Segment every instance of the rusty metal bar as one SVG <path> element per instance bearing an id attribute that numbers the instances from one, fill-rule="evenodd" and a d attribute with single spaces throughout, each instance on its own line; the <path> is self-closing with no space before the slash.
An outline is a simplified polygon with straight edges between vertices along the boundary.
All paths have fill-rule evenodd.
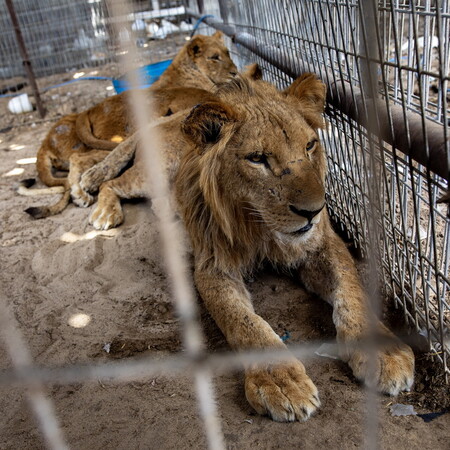
<path id="1" fill-rule="evenodd" d="M 444 179 L 450 180 L 447 161 L 450 145 L 450 140 L 444 133 L 444 126 L 427 119 L 423 119 L 421 115 L 411 111 L 406 114 L 406 122 L 403 108 L 397 105 L 390 105 L 388 111 L 384 100 L 377 99 L 374 108 L 378 114 L 380 137 L 382 139 Z M 234 26 L 226 24 L 214 17 L 209 17 L 203 20 L 210 26 L 221 31 L 231 38 L 234 43 L 242 45 L 289 76 L 295 78 L 306 72 L 315 72 L 313 65 L 291 56 L 281 49 L 262 42 L 249 33 L 238 32 Z M 342 79 L 337 79 L 331 74 L 323 80 L 327 85 L 327 101 L 331 105 L 365 128 L 369 128 L 370 121 L 364 103 L 366 99 L 363 92 L 357 87 Z M 187 14 L 198 19 L 201 16 L 188 8 Z M 429 151 L 427 156 L 427 144 Z"/>
<path id="2" fill-rule="evenodd" d="M 197 4 L 198 8 L 200 14 L 203 14 L 204 10 L 204 1 L 202 0 L 197 0 Z"/>
<path id="3" fill-rule="evenodd" d="M 31 64 L 23 37 L 20 27 L 18 19 L 13 5 L 12 0 L 6 0 L 6 3 L 10 16 L 14 29 L 17 41 L 22 58 L 24 67 L 34 96 L 36 101 L 36 105 L 38 110 L 41 117 L 44 118 L 46 112 L 41 99 L 37 85 L 36 80 Z"/>

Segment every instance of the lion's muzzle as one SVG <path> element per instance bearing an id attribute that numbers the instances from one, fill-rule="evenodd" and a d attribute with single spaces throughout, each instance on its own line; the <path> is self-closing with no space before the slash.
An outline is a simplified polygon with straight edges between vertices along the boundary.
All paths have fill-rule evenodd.
<path id="1" fill-rule="evenodd" d="M 297 209 L 294 205 L 290 204 L 289 207 L 290 211 L 294 212 L 293 213 L 305 218 L 308 220 L 308 224 L 310 224 L 312 220 L 315 216 L 321 212 L 325 205 L 325 202 L 319 209 L 311 211 L 310 210 L 300 209 L 302 210 Z"/>

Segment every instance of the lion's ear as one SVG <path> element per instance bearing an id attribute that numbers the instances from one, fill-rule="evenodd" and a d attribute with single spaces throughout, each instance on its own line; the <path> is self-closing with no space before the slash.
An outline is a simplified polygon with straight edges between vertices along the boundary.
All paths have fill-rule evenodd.
<path id="1" fill-rule="evenodd" d="M 219 39 L 223 41 L 223 32 L 222 32 L 219 30 L 217 30 L 213 35 L 213 37 Z"/>
<path id="2" fill-rule="evenodd" d="M 318 79 L 316 75 L 311 73 L 305 73 L 295 80 L 284 92 L 288 97 L 291 96 L 295 97 L 300 103 L 300 112 L 308 123 L 314 128 L 324 128 L 324 121 L 322 115 L 325 106 L 326 92 L 326 88 L 324 83 Z"/>
<path id="3" fill-rule="evenodd" d="M 222 131 L 224 124 L 235 121 L 235 112 L 229 106 L 219 102 L 208 102 L 195 106 L 187 117 L 182 123 L 182 130 L 193 142 L 202 147 L 208 144 L 213 144 L 219 141 L 221 137 Z"/>
<path id="4" fill-rule="evenodd" d="M 258 80 L 262 79 L 262 74 L 263 76 L 262 70 L 260 67 L 257 63 L 254 63 L 247 66 L 246 67 L 244 73 L 243 71 L 243 75 L 250 79 L 254 80 Z"/>
<path id="5" fill-rule="evenodd" d="M 187 50 L 189 56 L 193 59 L 196 57 L 200 56 L 203 52 L 204 46 L 204 40 L 203 36 L 199 35 L 197 35 L 188 43 Z"/>

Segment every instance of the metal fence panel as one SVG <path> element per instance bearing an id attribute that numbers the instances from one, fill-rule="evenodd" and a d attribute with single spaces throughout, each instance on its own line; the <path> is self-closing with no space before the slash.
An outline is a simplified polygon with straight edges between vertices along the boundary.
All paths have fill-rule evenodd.
<path id="1" fill-rule="evenodd" d="M 25 0 L 14 0 L 14 5 L 25 42 L 35 74 L 41 76 L 65 71 L 73 68 L 104 63 L 111 60 L 114 56 L 109 41 L 110 37 L 106 20 L 108 16 L 105 0 L 94 0 L 84 1 L 80 0 L 70 1 L 47 0 L 36 2 Z M 0 78 L 7 78 L 23 75 L 23 68 L 12 25 L 4 0 L 0 4 Z"/>
<path id="2" fill-rule="evenodd" d="M 309 66 L 330 85 L 339 83 L 348 87 L 355 103 L 357 88 L 364 92 L 363 103 L 367 117 L 376 120 L 379 106 L 373 101 L 377 95 L 390 113 L 396 103 L 406 117 L 411 113 L 419 113 L 424 126 L 428 120 L 441 125 L 448 155 L 448 127 L 447 96 L 449 54 L 448 35 L 450 14 L 448 2 L 418 1 L 380 1 L 375 8 L 362 11 L 357 0 L 307 0 L 271 2 L 267 0 L 210 1 L 204 1 L 205 12 L 218 15 L 237 32 L 248 34 L 232 48 L 241 64 L 258 61 L 264 69 L 266 78 L 283 88 L 291 79 L 291 75 Z M 335 102 L 327 110 L 328 130 L 321 135 L 329 153 L 328 204 L 330 213 L 344 232 L 348 233 L 364 255 L 376 248 L 383 292 L 401 307 L 408 321 L 427 338 L 430 348 L 448 376 L 450 304 L 448 262 L 450 247 L 448 206 L 435 203 L 447 190 L 446 178 L 430 171 L 429 148 L 424 149 L 426 164 L 421 164 L 376 135 L 380 124 L 370 122 L 367 127 L 345 114 Z M 162 228 L 166 235 L 167 254 L 171 256 L 170 270 L 179 298 L 180 315 L 185 328 L 187 353 L 156 362 L 146 360 L 99 366 L 69 366 L 54 370 L 29 367 L 31 360 L 6 313 L 1 315 L 10 354 L 17 354 L 14 360 L 16 372 L 6 371 L 0 378 L 1 383 L 33 386 L 32 399 L 50 448 L 63 448 L 64 444 L 51 408 L 46 402 L 39 382 L 86 380 L 104 376 L 117 380 L 137 377 L 157 371 L 179 371 L 188 368 L 197 373 L 197 385 L 205 423 L 211 423 L 209 437 L 210 448 L 222 448 L 223 444 L 211 396 L 209 369 L 240 367 L 243 361 L 269 357 L 260 352 L 238 355 L 203 356 L 200 344 L 190 340 L 188 331 L 198 328 L 190 309 L 181 303 L 189 290 L 184 277 L 183 261 L 177 260 L 179 253 L 167 232 L 168 224 L 163 222 Z M 369 420 L 376 420 L 375 408 L 369 408 L 366 447 L 376 449 L 376 428 Z M 91 6 L 102 2 L 93 0 L 76 10 L 77 3 L 71 2 L 76 11 L 87 11 L 83 21 L 90 22 L 92 14 Z M 138 60 L 132 45 L 130 50 L 122 49 L 125 68 Z M 133 103 L 141 121 L 147 122 L 138 95 Z M 309 345 L 292 346 L 293 354 L 312 353 Z M 249 41 L 266 48 L 257 54 L 249 50 Z M 64 45 L 71 46 L 80 35 L 73 34 Z M 55 70 L 71 66 L 67 65 L 49 64 Z M 24 21 L 23 30 L 33 29 L 32 24 Z M 428 143 L 425 126 L 418 132 L 425 135 L 424 142 Z M 8 70 L 14 70 L 14 65 L 2 62 Z M 372 27 L 369 21 L 375 17 L 377 27 Z M 439 171 L 447 175 L 449 166 Z M 49 0 L 46 5 L 58 6 Z"/>

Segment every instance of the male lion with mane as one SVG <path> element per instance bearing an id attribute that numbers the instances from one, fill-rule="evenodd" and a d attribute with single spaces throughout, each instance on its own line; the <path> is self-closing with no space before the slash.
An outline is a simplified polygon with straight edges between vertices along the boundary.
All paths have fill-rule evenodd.
<path id="1" fill-rule="evenodd" d="M 331 304 L 341 357 L 348 362 L 356 378 L 375 386 L 381 392 L 393 395 L 410 388 L 413 382 L 414 358 L 412 350 L 393 335 L 372 313 L 353 260 L 344 243 L 332 229 L 325 204 L 326 157 L 317 132 L 324 124 L 322 116 L 325 100 L 325 86 L 312 74 L 303 74 L 282 93 L 266 82 L 239 76 L 218 89 L 215 101 L 200 104 L 187 113 L 180 113 L 156 126 L 164 146 L 170 180 L 174 185 L 178 208 L 191 240 L 195 262 L 194 276 L 197 289 L 209 312 L 233 349 L 285 349 L 285 345 L 267 322 L 254 311 L 249 293 L 244 283 L 244 277 L 268 262 L 279 268 L 287 268 L 298 276 L 306 288 Z M 302 363 L 293 357 L 285 362 L 250 364 L 245 368 L 245 391 L 248 401 L 259 414 L 267 414 L 276 421 L 307 420 L 320 405 L 317 389 L 307 374 Z M 110 218 L 120 211 L 120 197 L 131 197 L 145 191 L 141 165 L 136 164 L 119 178 L 103 183 L 100 189 L 99 201 L 91 219 L 97 228 L 106 228 L 115 222 Z M 369 363 L 369 356 L 357 343 L 364 343 L 372 331 L 385 339 L 385 345 L 376 349 L 376 360 Z M 82 182 L 86 188 L 95 175 L 94 167 Z"/>

